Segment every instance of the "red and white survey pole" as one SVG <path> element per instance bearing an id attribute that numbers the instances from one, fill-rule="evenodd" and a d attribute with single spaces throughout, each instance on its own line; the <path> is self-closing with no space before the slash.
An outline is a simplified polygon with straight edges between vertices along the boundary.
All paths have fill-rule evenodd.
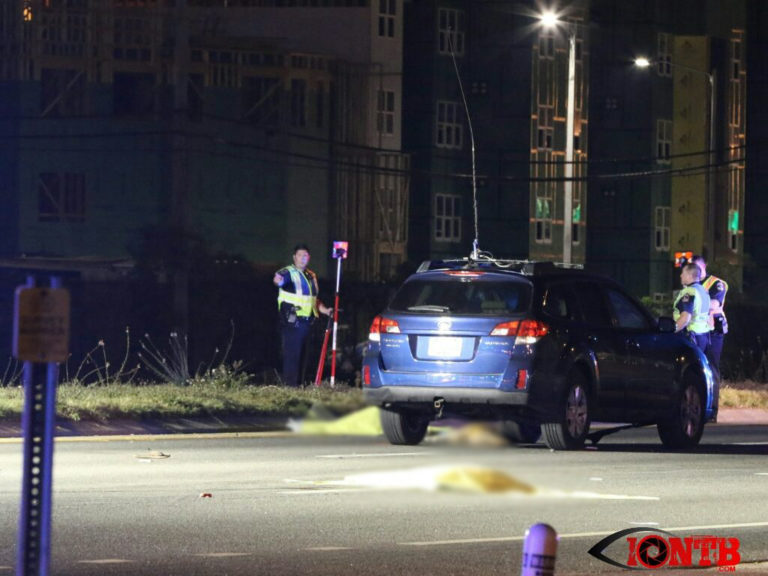
<path id="1" fill-rule="evenodd" d="M 332 354 L 331 369 L 330 386 L 334 388 L 335 384 L 336 356 L 339 301 L 339 295 L 341 271 L 341 266 L 342 260 L 347 258 L 348 250 L 348 242 L 344 241 L 334 241 L 333 248 L 332 257 L 337 260 L 337 268 L 333 317 L 332 346 Z"/>

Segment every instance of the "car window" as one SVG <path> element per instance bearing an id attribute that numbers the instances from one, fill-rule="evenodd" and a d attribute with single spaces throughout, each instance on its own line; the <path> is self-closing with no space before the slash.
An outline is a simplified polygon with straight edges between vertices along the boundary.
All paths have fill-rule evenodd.
<path id="1" fill-rule="evenodd" d="M 553 284 L 547 287 L 542 304 L 542 311 L 547 315 L 553 318 L 575 320 L 574 312 L 575 313 L 571 294 L 566 285 L 561 284 Z"/>
<path id="2" fill-rule="evenodd" d="M 583 282 L 577 282 L 571 287 L 574 293 L 583 318 L 586 323 L 595 326 L 612 326 L 610 314 L 603 296 L 601 288 L 597 283 Z"/>
<path id="3" fill-rule="evenodd" d="M 468 314 L 479 315 L 504 315 L 524 312 L 529 308 L 531 288 L 526 281 L 493 281 L 458 279 L 433 279 L 416 279 L 405 283 L 396 294 L 389 306 L 390 310 L 407 312 Z"/>
<path id="4" fill-rule="evenodd" d="M 632 300 L 622 293 L 610 287 L 607 292 L 609 300 L 613 309 L 616 325 L 621 328 L 632 329 L 642 329 L 644 330 L 649 328 L 647 317 Z"/>

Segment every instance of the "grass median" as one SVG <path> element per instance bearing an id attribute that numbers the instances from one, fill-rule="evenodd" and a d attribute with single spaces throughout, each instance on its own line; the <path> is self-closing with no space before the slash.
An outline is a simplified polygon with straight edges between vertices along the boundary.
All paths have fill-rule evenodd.
<path id="1" fill-rule="evenodd" d="M 296 418 L 306 415 L 312 407 L 319 405 L 332 414 L 341 415 L 356 411 L 364 406 L 361 390 L 344 385 L 335 387 L 310 387 L 299 389 L 275 385 L 244 385 L 224 387 L 206 382 L 194 382 L 182 386 L 171 384 L 113 384 L 94 386 L 60 384 L 57 390 L 57 416 L 74 421 L 89 420 L 104 422 L 120 419 L 147 419 L 242 416 L 282 416 Z M 20 418 L 24 395 L 21 387 L 0 388 L 0 419 Z"/>
<path id="2" fill-rule="evenodd" d="M 75 421 L 86 420 L 105 422 L 121 419 L 147 419 L 242 416 L 263 416 L 300 418 L 307 415 L 311 409 L 321 407 L 325 413 L 341 416 L 358 410 L 364 407 L 361 389 L 342 384 L 331 389 L 326 382 L 322 387 L 290 388 L 278 385 L 254 385 L 247 382 L 221 384 L 213 380 L 192 380 L 186 385 L 148 383 L 112 383 L 104 385 L 60 384 L 57 390 L 57 413 L 59 417 Z M 768 384 L 751 382 L 726 382 L 721 389 L 720 408 L 755 408 L 768 409 Z M 0 419 L 12 420 L 20 418 L 24 400 L 23 389 L 19 386 L 0 387 Z"/>

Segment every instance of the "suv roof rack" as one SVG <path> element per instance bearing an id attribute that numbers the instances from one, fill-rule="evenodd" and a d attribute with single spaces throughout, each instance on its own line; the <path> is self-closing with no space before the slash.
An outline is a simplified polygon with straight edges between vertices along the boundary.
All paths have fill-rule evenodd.
<path id="1" fill-rule="evenodd" d="M 545 261 L 527 260 L 499 259 L 484 255 L 477 259 L 468 258 L 436 260 L 426 260 L 417 268 L 417 273 L 433 270 L 459 270 L 463 269 L 470 270 L 487 269 L 506 270 L 513 271 L 527 275 L 534 275 L 566 269 L 572 269 L 583 270 L 583 265 L 579 264 Z"/>

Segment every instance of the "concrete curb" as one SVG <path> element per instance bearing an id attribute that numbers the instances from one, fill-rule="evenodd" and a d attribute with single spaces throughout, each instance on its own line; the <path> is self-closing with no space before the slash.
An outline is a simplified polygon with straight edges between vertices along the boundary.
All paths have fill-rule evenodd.
<path id="1" fill-rule="evenodd" d="M 173 435 L 255 432 L 289 432 L 292 428 L 289 419 L 281 417 L 261 417 L 235 416 L 225 420 L 210 417 L 173 419 L 169 420 L 119 420 L 107 422 L 85 421 L 58 421 L 55 435 L 59 438 L 74 437 L 160 435 Z M 717 424 L 740 425 L 768 425 L 768 410 L 752 408 L 720 408 Z M 18 438 L 22 436 L 21 422 L 17 420 L 0 420 L 0 438 Z"/>

